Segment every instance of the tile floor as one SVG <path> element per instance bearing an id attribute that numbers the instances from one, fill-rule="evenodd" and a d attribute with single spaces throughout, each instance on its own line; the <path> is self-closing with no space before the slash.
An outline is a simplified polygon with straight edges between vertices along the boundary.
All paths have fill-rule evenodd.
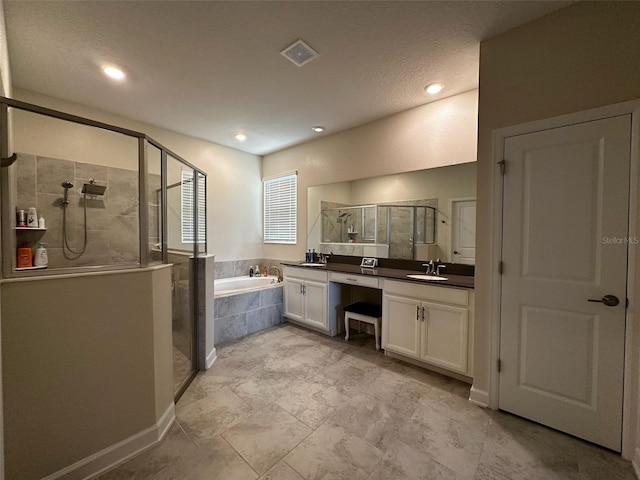
<path id="1" fill-rule="evenodd" d="M 209 371 L 201 372 L 177 404 L 177 420 L 162 442 L 103 476 L 99 480 L 127 479 L 182 480 L 311 480 L 393 480 L 400 479 L 495 480 L 609 480 L 636 480 L 631 466 L 615 454 L 582 441 L 504 413 L 479 408 L 467 402 L 468 385 L 389 358 L 374 349 L 372 337 L 358 334 L 347 343 L 339 337 L 333 339 L 287 323 L 240 339 L 218 349 L 219 358 Z"/>

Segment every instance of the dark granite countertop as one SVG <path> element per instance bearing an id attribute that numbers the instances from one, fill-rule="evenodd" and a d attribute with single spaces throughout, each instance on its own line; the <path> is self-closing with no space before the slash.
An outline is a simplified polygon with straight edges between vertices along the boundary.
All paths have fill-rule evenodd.
<path id="1" fill-rule="evenodd" d="M 381 267 L 373 268 L 362 268 L 359 264 L 330 261 L 326 265 L 321 267 L 306 266 L 300 265 L 306 262 L 280 262 L 284 265 L 299 267 L 308 269 L 351 274 L 356 274 L 396 280 L 400 280 L 413 283 L 435 285 L 445 287 L 469 288 L 474 289 L 474 277 L 467 275 L 461 275 L 442 273 L 448 280 L 435 280 L 435 281 L 411 279 L 406 275 L 425 273 L 424 269 L 419 270 L 415 269 Z"/>

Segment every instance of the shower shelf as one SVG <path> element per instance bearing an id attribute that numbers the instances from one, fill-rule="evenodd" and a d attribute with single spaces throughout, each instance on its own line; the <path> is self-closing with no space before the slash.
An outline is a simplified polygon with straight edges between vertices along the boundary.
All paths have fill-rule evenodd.
<path id="1" fill-rule="evenodd" d="M 15 230 L 18 231 L 45 231 L 47 230 L 46 228 L 42 228 L 24 227 L 15 227 Z"/>
<path id="2" fill-rule="evenodd" d="M 28 267 L 16 268 L 15 271 L 23 271 L 34 270 L 38 270 L 47 268 L 47 266 L 31 266 L 33 267 Z"/>

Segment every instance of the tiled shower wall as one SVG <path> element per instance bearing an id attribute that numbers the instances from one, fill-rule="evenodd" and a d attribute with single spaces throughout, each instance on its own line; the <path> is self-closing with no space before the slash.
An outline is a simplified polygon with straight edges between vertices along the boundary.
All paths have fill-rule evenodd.
<path id="1" fill-rule="evenodd" d="M 34 251 L 40 241 L 46 243 L 50 268 L 137 263 L 139 259 L 138 206 L 138 175 L 137 171 L 19 153 L 15 164 L 17 208 L 26 210 L 33 206 L 46 222 L 47 232 L 28 232 L 24 240 L 29 240 Z M 103 197 L 87 197 L 87 243 L 85 253 L 79 256 L 63 250 L 63 193 L 62 181 L 71 181 L 75 186 L 68 191 L 69 205 L 67 211 L 67 240 L 70 247 L 78 252 L 84 243 L 84 222 L 82 186 L 92 178 L 97 184 L 108 186 Z M 19 246 L 24 234 L 18 233 L 17 242 Z"/>

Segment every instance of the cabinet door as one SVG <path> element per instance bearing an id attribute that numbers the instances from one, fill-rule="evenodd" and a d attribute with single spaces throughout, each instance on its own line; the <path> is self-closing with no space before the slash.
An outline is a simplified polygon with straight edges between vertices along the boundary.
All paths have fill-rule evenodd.
<path id="1" fill-rule="evenodd" d="M 424 309 L 424 319 L 422 331 L 420 359 L 438 366 L 463 373 L 467 373 L 468 367 L 467 363 L 468 341 L 468 309 L 464 308 L 428 302 L 421 302 Z"/>
<path id="2" fill-rule="evenodd" d="M 284 282 L 284 316 L 296 320 L 302 321 L 304 313 L 304 304 L 303 302 L 304 298 L 302 293 L 304 281 L 294 278 L 287 278 Z"/>
<path id="3" fill-rule="evenodd" d="M 384 348 L 397 353 L 415 358 L 419 358 L 420 353 L 419 348 L 421 321 L 420 310 L 421 306 L 421 302 L 415 299 L 405 297 L 390 295 L 384 295 L 383 302 L 383 318 L 386 341 Z"/>
<path id="4" fill-rule="evenodd" d="M 304 287 L 304 296 L 305 310 L 304 321 L 309 324 L 323 329 L 327 329 L 327 284 L 309 281 L 306 281 Z"/>

